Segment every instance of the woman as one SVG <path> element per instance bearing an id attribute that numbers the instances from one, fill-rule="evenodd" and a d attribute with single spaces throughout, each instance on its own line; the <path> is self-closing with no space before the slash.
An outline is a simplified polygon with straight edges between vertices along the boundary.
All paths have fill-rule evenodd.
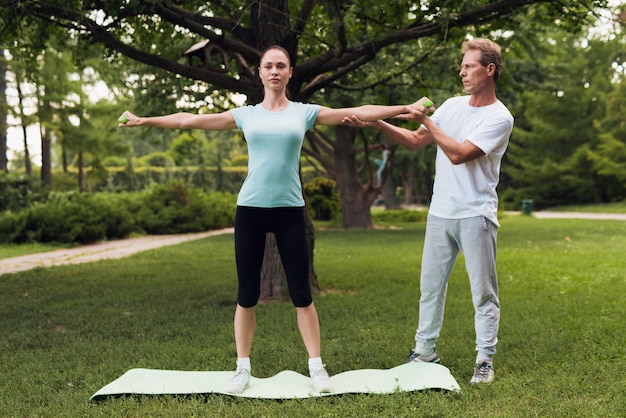
<path id="1" fill-rule="evenodd" d="M 242 130 L 247 143 L 249 158 L 248 173 L 238 196 L 235 220 L 235 252 L 239 287 L 234 322 L 234 332 L 238 359 L 235 373 L 225 387 L 227 392 L 240 393 L 248 386 L 251 367 L 249 358 L 256 324 L 255 308 L 260 294 L 260 275 L 263 258 L 266 233 L 273 232 L 286 274 L 290 297 L 297 311 L 297 323 L 309 357 L 309 369 L 315 392 L 333 392 L 330 379 L 321 358 L 319 321 L 309 286 L 309 255 L 305 233 L 304 202 L 299 174 L 299 159 L 305 132 L 315 125 L 339 125 L 344 117 L 355 115 L 367 122 L 408 113 L 408 106 L 382 106 L 368 105 L 355 108 L 337 109 L 289 101 L 287 94 L 287 85 L 293 72 L 289 55 L 281 46 L 271 46 L 263 52 L 258 70 L 264 89 L 264 100 L 257 105 L 246 106 L 215 114 L 198 115 L 179 113 L 156 117 L 140 118 L 127 111 L 120 118 L 122 127 L 147 126 L 174 129 L 230 130 L 238 128 Z M 413 105 L 418 111 L 424 109 L 420 101 Z"/>

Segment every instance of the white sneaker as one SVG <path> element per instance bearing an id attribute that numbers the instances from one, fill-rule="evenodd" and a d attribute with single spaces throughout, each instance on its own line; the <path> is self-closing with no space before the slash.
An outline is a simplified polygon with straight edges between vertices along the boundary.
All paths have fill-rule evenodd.
<path id="1" fill-rule="evenodd" d="M 330 378 L 325 368 L 325 365 L 321 365 L 315 366 L 309 369 L 312 382 L 315 391 L 319 393 L 328 393 L 333 391 L 332 382 L 331 384 Z"/>
<path id="2" fill-rule="evenodd" d="M 250 377 L 250 370 L 243 368 L 237 368 L 237 369 L 231 379 L 226 384 L 224 388 L 226 392 L 233 393 L 240 393 L 244 391 L 248 384 Z"/>
<path id="3" fill-rule="evenodd" d="M 475 371 L 473 376 L 470 381 L 470 384 L 489 383 L 493 382 L 495 375 L 493 367 L 491 363 L 485 361 L 480 364 L 475 364 Z"/>

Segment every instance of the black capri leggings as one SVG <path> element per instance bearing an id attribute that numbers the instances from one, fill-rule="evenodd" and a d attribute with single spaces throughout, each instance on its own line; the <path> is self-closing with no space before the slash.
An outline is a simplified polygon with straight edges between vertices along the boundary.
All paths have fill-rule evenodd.
<path id="1" fill-rule="evenodd" d="M 236 211 L 235 222 L 235 253 L 239 287 L 237 301 L 240 306 L 247 308 L 257 305 L 260 294 L 260 279 L 265 247 L 266 233 L 271 232 L 275 234 L 277 246 L 286 275 L 289 293 L 295 307 L 307 307 L 313 302 L 309 282 L 309 254 L 305 231 L 304 207 L 261 208 L 238 206 Z"/>

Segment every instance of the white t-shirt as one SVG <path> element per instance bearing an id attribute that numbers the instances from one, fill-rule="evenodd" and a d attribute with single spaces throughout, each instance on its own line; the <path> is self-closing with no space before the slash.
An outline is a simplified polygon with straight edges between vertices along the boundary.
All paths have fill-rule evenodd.
<path id="1" fill-rule="evenodd" d="M 435 178 L 432 198 L 429 213 L 435 216 L 448 219 L 459 219 L 480 216 L 484 216 L 496 225 L 500 226 L 497 219 L 498 199 L 496 189 L 499 179 L 501 160 L 507 148 L 514 121 L 513 117 L 506 107 L 498 100 L 489 106 L 475 107 L 469 105 L 470 95 L 447 99 L 432 115 L 432 120 L 449 136 L 461 143 L 467 139 L 483 151 L 485 155 L 469 162 L 456 165 L 452 164 L 441 148 L 437 149 Z"/>
<path id="2" fill-rule="evenodd" d="M 320 109 L 319 105 L 291 102 L 284 110 L 276 112 L 268 111 L 260 104 L 236 108 L 231 111 L 238 127 L 243 131 L 248 149 L 248 172 L 238 196 L 237 205 L 263 208 L 286 207 L 301 207 L 305 206 L 299 174 L 300 154 L 305 132 L 313 127 Z"/>

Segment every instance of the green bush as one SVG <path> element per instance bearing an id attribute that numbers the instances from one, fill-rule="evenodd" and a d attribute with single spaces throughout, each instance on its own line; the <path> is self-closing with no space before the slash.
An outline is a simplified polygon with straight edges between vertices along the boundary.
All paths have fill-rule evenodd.
<path id="1" fill-rule="evenodd" d="M 0 243 L 9 243 L 20 242 L 19 238 L 21 233 L 25 228 L 26 218 L 10 211 L 6 211 L 0 214 Z"/>
<path id="2" fill-rule="evenodd" d="M 7 243 L 40 242 L 52 242 L 85 244 L 100 241 L 124 238 L 133 233 L 163 234 L 196 232 L 233 226 L 236 201 L 236 195 L 227 193 L 206 194 L 198 189 L 188 189 L 184 182 L 174 182 L 161 185 L 156 185 L 151 189 L 140 192 L 82 194 L 77 192 L 51 193 L 47 202 L 40 202 L 20 211 L 5 211 L 0 214 L 0 242 Z"/>
<path id="3" fill-rule="evenodd" d="M 372 218 L 373 222 L 425 222 L 427 214 L 427 210 L 419 210 L 401 209 L 396 210 L 390 210 L 378 211 L 372 212 Z"/>
<path id="4" fill-rule="evenodd" d="M 231 160 L 231 166 L 234 166 L 247 167 L 249 159 L 247 154 L 244 154 L 236 156 Z"/>
<path id="5" fill-rule="evenodd" d="M 78 191 L 78 173 L 70 171 L 66 172 L 59 170 L 55 170 L 52 176 L 52 190 L 55 192 L 65 192 Z M 86 180 L 89 181 L 89 171 Z"/>
<path id="6" fill-rule="evenodd" d="M 106 167 L 124 167 L 127 163 L 127 159 L 126 157 L 118 156 L 110 156 L 106 158 L 102 161 L 102 165 Z"/>
<path id="7" fill-rule="evenodd" d="M 115 239 L 122 238 L 138 230 L 128 210 L 122 205 L 114 201 L 115 195 L 100 195 L 71 193 L 51 193 L 50 198 L 44 203 L 38 203 L 14 215 L 6 215 L 2 217 L 1 226 L 9 219 L 14 218 L 15 229 L 10 231 L 6 227 L 2 229 L 2 239 L 6 242 L 54 242 L 86 244 L 108 239 Z"/>
<path id="8" fill-rule="evenodd" d="M 168 167 L 172 167 L 176 165 L 174 160 L 171 155 L 165 152 L 154 152 L 152 153 L 141 157 L 141 161 L 146 165 L 149 166 Z"/>
<path id="9" fill-rule="evenodd" d="M 94 185 L 90 192 L 119 192 L 144 190 L 153 187 L 154 183 L 164 184 L 173 181 L 183 181 L 190 187 L 198 188 L 211 192 L 220 191 L 224 192 L 237 193 L 247 173 L 246 167 L 222 167 L 220 174 L 215 167 L 199 167 L 195 166 L 183 167 L 177 167 L 145 166 L 144 162 L 140 161 L 141 165 L 136 164 L 139 160 L 134 159 L 132 174 L 126 166 L 107 167 L 108 174 L 107 178 L 97 179 L 89 183 Z M 73 190 L 77 189 L 77 177 L 73 173 L 74 179 Z M 56 172 L 52 177 L 56 179 Z M 218 183 L 218 176 L 222 177 Z M 88 181 L 91 174 L 88 173 Z"/>
<path id="10" fill-rule="evenodd" d="M 0 171 L 0 196 L 3 196 L 0 200 L 0 212 L 5 210 L 16 211 L 27 207 L 36 202 L 45 200 L 49 191 L 42 186 L 38 179 L 24 175 L 11 173 L 7 173 Z"/>
<path id="11" fill-rule="evenodd" d="M 336 188 L 336 183 L 332 180 L 325 178 L 319 177 L 310 182 L 304 184 L 303 189 L 306 197 L 307 207 L 311 215 L 314 220 L 333 220 L 340 217 L 340 198 Z"/>
<path id="12" fill-rule="evenodd" d="M 200 189 L 190 188 L 182 181 L 174 181 L 169 183 L 153 185 L 153 188 L 142 193 L 142 199 L 143 203 L 136 214 L 137 221 L 148 234 L 168 234 L 173 233 L 196 232 L 226 227 L 234 225 L 234 216 L 236 204 L 236 196 L 229 193 L 214 193 L 210 195 L 203 193 Z"/>

